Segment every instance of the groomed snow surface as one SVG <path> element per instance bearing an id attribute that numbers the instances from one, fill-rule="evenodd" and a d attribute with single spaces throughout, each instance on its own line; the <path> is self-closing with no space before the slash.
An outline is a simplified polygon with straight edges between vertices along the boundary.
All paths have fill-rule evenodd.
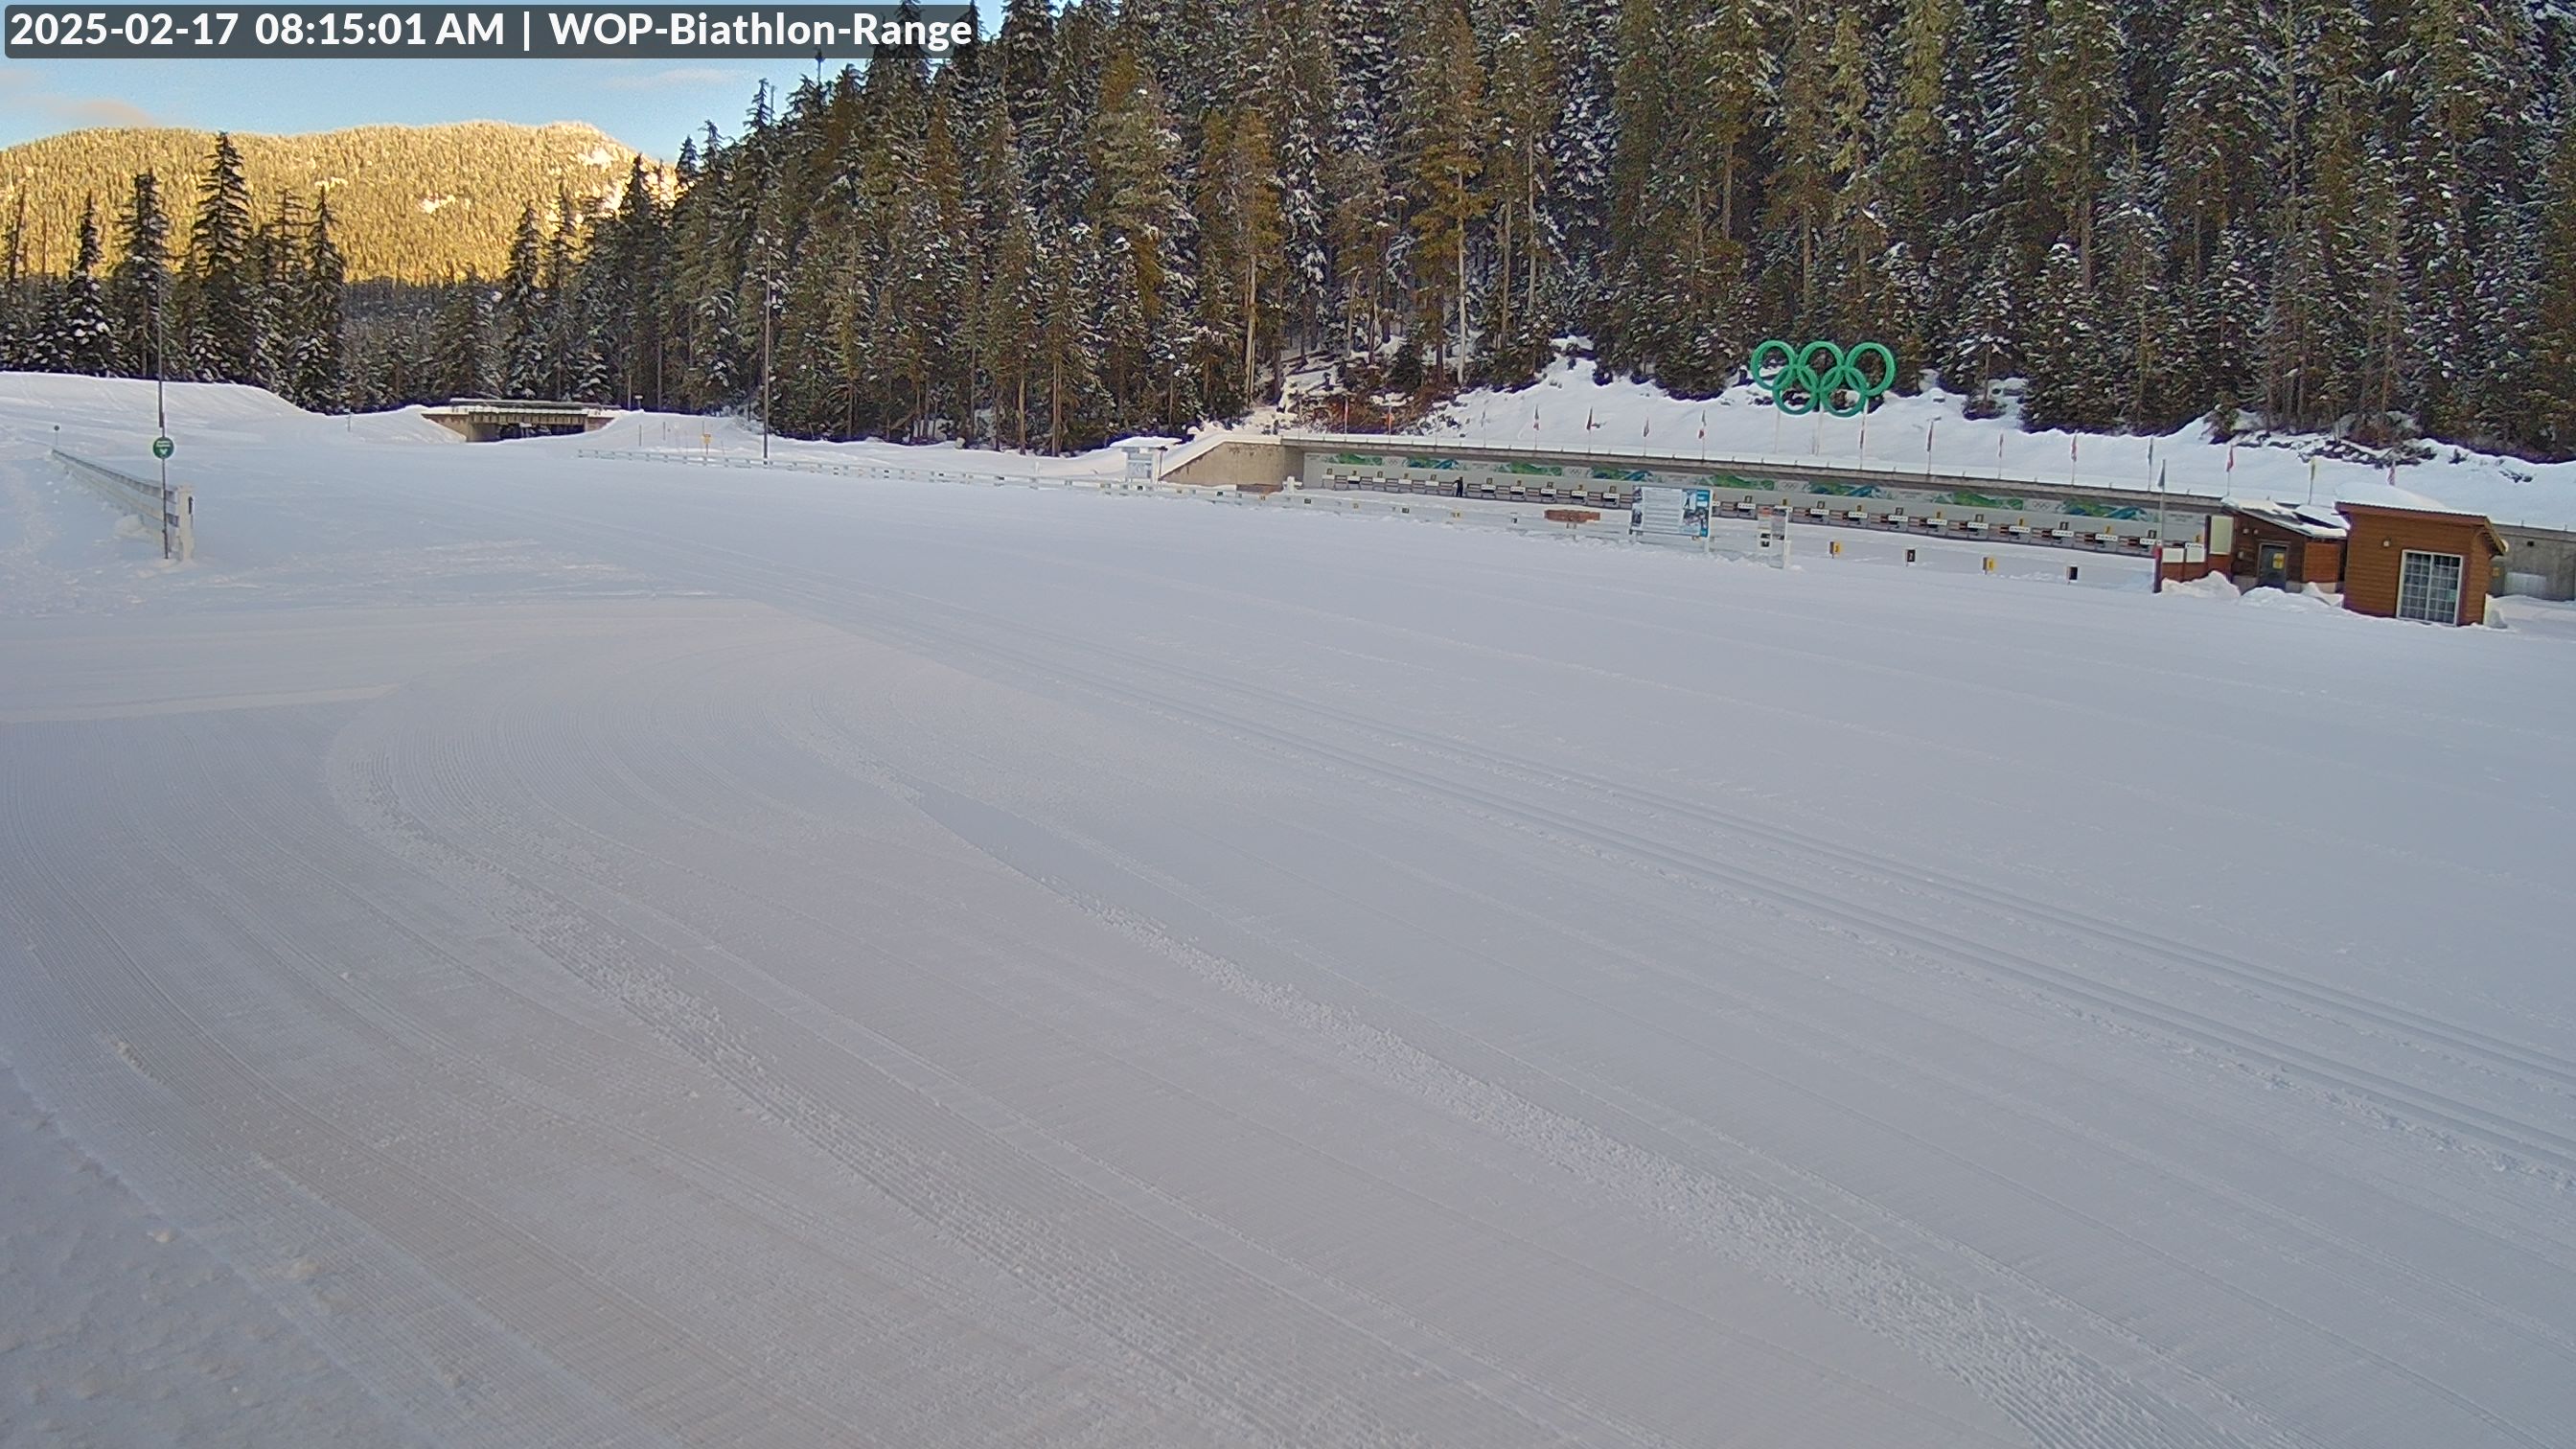
<path id="1" fill-rule="evenodd" d="M 2542 627 L 2449 631 L 2359 618 L 2305 600 L 2064 584 L 2055 562 L 1907 569 L 1803 537 L 1791 570 L 1638 546 L 1173 499 L 580 458 L 574 439 L 467 447 L 414 418 L 312 419 L 240 389 L 175 389 L 176 473 L 196 489 L 199 561 L 170 570 L 44 455 L 50 442 L 147 471 L 148 387 L 0 377 L 0 1324 L 0 1443 L 1065 1446 L 2561 1447 L 2576 1419 L 2576 983 L 2567 942 L 2576 644 Z"/>

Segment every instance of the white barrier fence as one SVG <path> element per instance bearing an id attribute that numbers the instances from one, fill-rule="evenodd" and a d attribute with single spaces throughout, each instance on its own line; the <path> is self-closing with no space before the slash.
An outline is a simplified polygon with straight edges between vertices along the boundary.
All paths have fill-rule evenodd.
<path id="1" fill-rule="evenodd" d="M 1233 485 L 1192 485 L 1110 478 L 1095 483 L 1085 482 L 1079 486 L 1094 487 L 1105 493 L 1146 496 L 1181 497 L 1230 501 L 1248 501 L 1238 495 Z"/>
<path id="2" fill-rule="evenodd" d="M 1211 495 L 1225 502 L 1339 513 L 1399 516 L 1435 522 L 1499 526 L 1513 529 L 1629 536 L 1629 511 L 1570 506 L 1553 509 L 1536 505 L 1494 504 L 1467 500 L 1425 499 L 1291 488 L 1271 493 L 1251 493 L 1229 490 Z M 1210 496 L 1211 490 L 1159 485 L 1159 490 Z M 1555 519 L 1545 517 L 1552 510 L 1572 517 Z"/>
<path id="3" fill-rule="evenodd" d="M 1602 538 L 1786 564 L 1790 553 L 1783 518 L 1723 520 L 1705 536 L 1668 539 L 1633 534 L 1630 509 L 1576 504 L 1516 504 L 1468 499 L 1425 498 L 1401 495 L 1363 495 L 1340 491 L 1291 488 L 1275 492 L 1222 491 L 1157 485 L 1157 491 L 1198 494 L 1219 502 L 1340 514 L 1391 516 L 1445 524 L 1504 528 L 1516 532 Z"/>
<path id="4" fill-rule="evenodd" d="M 968 469 L 938 469 L 872 462 L 835 462 L 820 460 L 779 458 L 765 459 L 744 454 L 634 449 L 578 449 L 575 455 L 586 458 L 784 471 L 854 477 L 876 477 L 917 481 L 948 482 L 1008 486 L 1101 488 L 1106 481 L 1099 477 L 1056 478 Z"/>
<path id="5" fill-rule="evenodd" d="M 193 492 L 187 485 L 173 485 L 166 492 L 158 481 L 129 474 L 57 449 L 50 452 L 80 482 L 119 507 L 141 518 L 147 526 L 162 532 L 168 557 L 184 562 L 193 557 Z"/>
<path id="6" fill-rule="evenodd" d="M 1628 510 L 1465 499 L 1452 500 L 1305 490 L 1301 487 L 1247 492 L 1231 485 L 1190 485 L 1186 482 L 1147 482 L 1120 477 L 1057 477 L 857 462 L 824 462 L 820 459 L 762 459 L 744 454 L 692 454 L 682 449 L 574 449 L 574 456 L 699 467 L 749 467 L 856 477 L 896 477 L 923 482 L 977 482 L 994 487 L 1074 487 L 1146 498 L 1192 498 L 1264 508 L 1314 508 L 1325 513 L 1379 513 L 1433 523 L 1455 523 L 1539 534 L 1578 534 L 1628 540 Z M 1789 544 L 1781 521 L 1764 517 L 1750 532 L 1719 529 L 1703 539 L 1690 539 L 1691 549 L 1786 564 Z"/>
<path id="7" fill-rule="evenodd" d="M 577 457 L 927 481 L 1075 488 L 1119 495 L 1188 498 L 1250 506 L 1406 517 L 1423 521 L 1628 540 L 1631 536 L 1629 509 L 1370 495 L 1291 488 L 1274 491 L 1245 491 L 1230 485 L 1189 485 L 1112 476 L 1043 477 L 968 470 L 943 470 L 891 464 L 774 458 L 677 450 L 577 449 Z M 1778 521 L 1764 520 L 1759 527 L 1714 532 L 1710 538 L 1690 540 L 1690 547 L 1723 555 L 1786 563 L 1789 550 Z"/>

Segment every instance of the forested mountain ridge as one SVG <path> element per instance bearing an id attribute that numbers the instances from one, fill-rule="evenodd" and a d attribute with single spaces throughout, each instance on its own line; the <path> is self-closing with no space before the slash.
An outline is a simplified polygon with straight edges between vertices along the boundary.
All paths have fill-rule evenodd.
<path id="1" fill-rule="evenodd" d="M 318 195 L 328 192 L 352 279 L 442 282 L 472 270 L 490 276 L 505 264 L 514 221 L 524 205 L 552 206 L 559 192 L 586 206 L 614 197 L 637 153 L 587 124 L 516 125 L 491 121 L 428 126 L 368 126 L 298 136 L 233 135 L 254 198 L 272 210 L 281 198 L 307 210 Z M 214 142 L 213 132 L 172 128 L 105 128 L 71 132 L 0 149 L 0 226 L 16 221 L 23 229 L 26 267 L 60 273 L 71 260 L 85 198 L 108 215 L 127 197 L 135 174 L 154 173 L 168 196 L 191 198 Z"/>
<path id="2" fill-rule="evenodd" d="M 2422 434 L 2542 457 L 2576 454 L 2576 23 L 2560 0 L 1307 0 L 1303 0 L 1006 0 L 997 35 L 942 62 L 907 54 L 758 96 L 729 134 L 711 123 L 680 146 L 668 190 L 637 168 L 613 208 L 565 222 L 543 205 L 518 217 L 500 273 L 347 331 L 345 357 L 284 391 L 317 406 L 491 391 L 716 409 L 758 398 L 765 319 L 774 347 L 773 422 L 800 434 L 996 439 L 1058 450 L 1235 415 L 1276 392 L 1293 358 L 1340 357 L 1346 379 L 1418 390 L 1529 378 L 1561 334 L 1591 337 L 1603 368 L 1700 395 L 1728 384 L 1761 338 L 1879 340 L 1974 398 L 2018 375 L 2030 426 L 2167 431 L 2189 420 L 2341 431 L 2373 444 Z M 234 187 L 174 188 L 200 210 L 195 235 L 171 243 L 186 328 L 174 351 L 199 375 L 258 381 L 277 358 L 336 350 L 342 340 L 225 331 L 316 325 L 315 247 L 277 225 L 260 262 L 204 209 Z M 12 275 L 8 360 L 62 367 L 78 280 Z M 100 225 L 133 277 L 155 269 L 103 203 Z"/>

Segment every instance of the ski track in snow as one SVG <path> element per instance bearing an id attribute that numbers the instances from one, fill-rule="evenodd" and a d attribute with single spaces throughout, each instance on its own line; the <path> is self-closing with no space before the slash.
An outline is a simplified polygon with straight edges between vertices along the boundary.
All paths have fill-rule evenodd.
<path id="1" fill-rule="evenodd" d="M 202 557 L 164 572 L 30 446 L 52 423 L 101 456 L 121 437 L 116 384 L 0 378 L 0 751 L 0 1060 L 189 1274 L 168 1308 L 99 1310 L 69 1193 L 36 1192 L 2 1262 L 43 1264 L 45 1329 L 0 1322 L 0 1437 L 221 1442 L 409 1436 L 444 1444 L 2204 1446 L 2559 1445 L 2576 1412 L 2576 986 L 2563 971 L 2564 730 L 2576 663 L 2567 643 L 1806 559 L 1790 573 L 1650 550 L 1149 499 L 580 460 L 565 445 L 442 446 L 405 419 L 309 420 L 241 389 L 177 389 Z M 138 1341 L 216 1342 L 220 1323 L 253 1326 L 254 1411 L 144 1372 L 102 1397 L 89 1362 Z"/>

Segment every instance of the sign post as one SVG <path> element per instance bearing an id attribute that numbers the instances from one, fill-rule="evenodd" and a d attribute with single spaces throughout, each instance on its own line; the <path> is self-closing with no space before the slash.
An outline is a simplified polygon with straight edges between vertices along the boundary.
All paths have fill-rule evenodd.
<path id="1" fill-rule="evenodd" d="M 158 463 L 162 545 L 164 561 L 173 558 L 172 523 L 172 500 L 166 464 L 175 451 L 175 444 L 164 432 L 155 437 L 151 445 L 151 450 Z"/>
<path id="2" fill-rule="evenodd" d="M 167 474 L 167 461 L 176 448 L 167 434 L 166 396 L 166 332 L 159 293 L 156 288 L 153 300 L 156 432 L 152 450 L 159 464 L 161 509 L 161 527 L 164 562 L 169 561 L 173 553 L 171 530 L 171 500 Z"/>

